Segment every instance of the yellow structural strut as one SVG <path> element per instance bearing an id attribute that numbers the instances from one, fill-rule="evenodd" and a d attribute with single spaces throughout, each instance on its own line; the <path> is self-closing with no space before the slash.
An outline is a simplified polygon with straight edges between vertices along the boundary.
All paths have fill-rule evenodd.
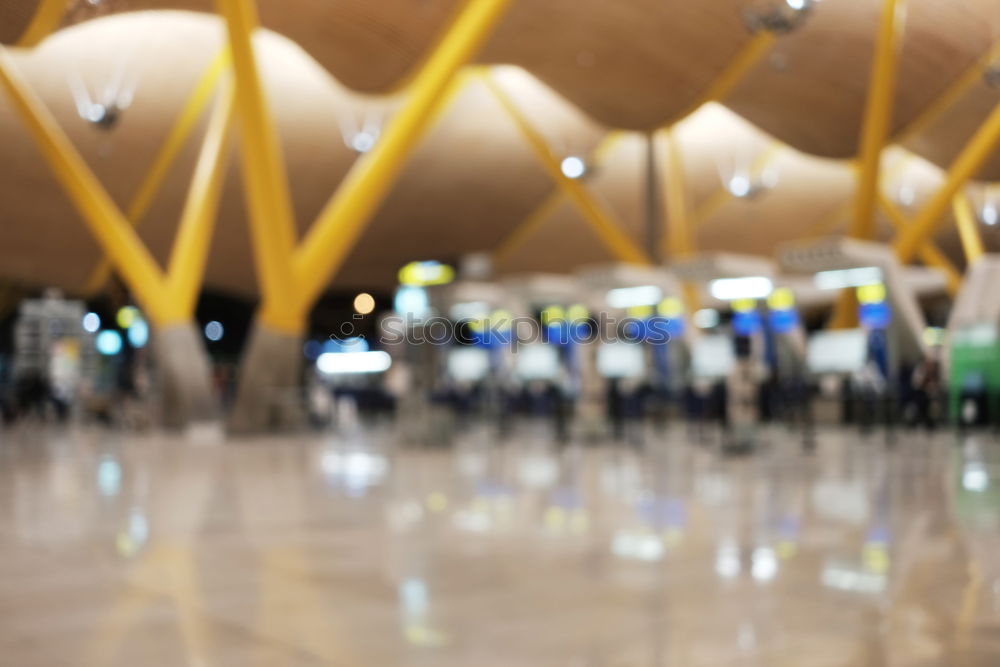
<path id="1" fill-rule="evenodd" d="M 563 202 L 564 192 L 558 188 L 549 193 L 532 211 L 528 216 L 509 232 L 494 251 L 492 256 L 495 264 L 499 265 L 509 260 L 512 254 L 528 240 L 559 207 Z M 617 130 L 608 133 L 591 153 L 586 162 L 587 165 L 597 165 L 609 154 L 626 134 Z"/>
<path id="2" fill-rule="evenodd" d="M 960 287 L 962 278 L 961 274 L 943 252 L 938 249 L 931 241 L 923 243 L 918 252 L 921 260 L 928 266 L 938 269 L 944 274 L 949 295 L 954 296 Z M 890 222 L 898 233 L 904 230 L 909 224 L 900 210 L 883 193 L 879 193 L 879 205 L 886 214 Z"/>
<path id="3" fill-rule="evenodd" d="M 971 265 L 978 261 L 984 253 L 984 246 L 979 231 L 975 215 L 967 195 L 963 192 L 958 192 L 952 199 L 953 211 L 967 265 Z"/>
<path id="4" fill-rule="evenodd" d="M 133 226 L 138 226 L 144 218 L 178 155 L 190 136 L 214 94 L 220 77 L 230 64 L 231 60 L 228 48 L 220 51 L 201 77 L 156 156 L 142 183 L 126 210 L 126 215 Z M 110 263 L 103 257 L 86 282 L 85 294 L 92 295 L 99 291 L 105 285 L 110 274 Z"/>
<path id="5" fill-rule="evenodd" d="M 226 19 L 234 61 L 243 144 L 241 151 L 253 240 L 263 296 L 260 320 L 274 329 L 294 334 L 301 333 L 308 310 L 345 258 L 405 164 L 405 160 L 456 89 L 455 77 L 488 37 L 510 0 L 470 0 L 412 82 L 409 100 L 393 120 L 372 151 L 359 159 L 300 243 L 296 244 L 294 221 L 278 138 L 267 104 L 250 37 L 258 25 L 254 0 L 218 0 L 220 12 Z"/>
<path id="6" fill-rule="evenodd" d="M 26 30 L 19 39 L 16 45 L 20 47 L 34 47 L 59 26 L 68 6 L 67 0 L 42 0 Z"/>
<path id="7" fill-rule="evenodd" d="M 263 86 L 251 37 L 259 26 L 255 0 L 217 0 L 217 6 L 227 25 L 236 83 L 236 111 L 240 126 L 240 153 L 242 173 L 257 274 L 263 302 L 259 318 L 276 330 L 298 333 L 304 325 L 305 315 L 295 302 L 297 291 L 290 261 L 297 238 L 292 205 L 279 138 Z"/>
<path id="8" fill-rule="evenodd" d="M 941 216 L 948 206 L 954 196 L 968 180 L 972 178 L 990 156 L 1000 140 L 1000 105 L 998 105 L 966 145 L 947 171 L 945 181 L 932 198 L 917 215 L 912 224 L 907 227 L 894 243 L 896 253 L 902 263 L 909 261 L 922 243 L 931 236 L 939 224 Z"/>
<path id="9" fill-rule="evenodd" d="M 492 254 L 494 264 L 499 265 L 508 260 L 515 250 L 524 244 L 558 208 L 564 203 L 562 190 L 556 190 L 549 193 L 539 206 L 511 232 L 502 241 Z"/>
<path id="10" fill-rule="evenodd" d="M 310 229 L 294 257 L 294 273 L 305 303 L 311 304 L 343 263 L 359 236 L 404 167 L 406 160 L 433 120 L 441 102 L 446 98 L 456 73 L 474 57 L 508 7 L 510 0 L 469 0 L 452 25 L 411 83 L 408 102 L 392 121 L 371 152 L 360 157 Z"/>
<path id="11" fill-rule="evenodd" d="M 759 32 L 748 41 L 696 101 L 669 124 L 671 126 L 682 120 L 708 102 L 723 99 L 740 83 L 754 66 L 770 51 L 776 40 L 775 34 L 768 32 Z"/>
<path id="12" fill-rule="evenodd" d="M 772 33 L 762 32 L 754 36 L 726 66 L 699 98 L 664 127 L 669 128 L 682 120 L 708 102 L 723 99 L 770 50 L 776 39 Z M 505 261 L 519 245 L 529 238 L 533 232 L 539 228 L 549 214 L 557 208 L 551 198 L 560 199 L 563 194 L 562 190 L 557 190 L 547 198 L 523 221 L 513 230 L 501 246 L 503 253 L 494 255 L 494 261 Z M 622 137 L 624 133 L 620 131 L 612 131 L 602 141 L 592 155 L 588 164 L 595 165 L 599 164 L 610 150 Z M 699 210 L 694 219 L 699 221 L 707 218 Z"/>
<path id="13" fill-rule="evenodd" d="M 581 183 L 564 175 L 558 158 L 549 147 L 544 138 L 530 123 L 509 97 L 496 82 L 491 74 L 487 72 L 483 75 L 483 80 L 520 131 L 552 179 L 577 207 L 581 214 L 604 245 L 618 261 L 640 264 L 650 264 L 649 258 L 620 228 Z"/>
<path id="14" fill-rule="evenodd" d="M 167 288 L 170 312 L 167 316 L 174 320 L 186 320 L 194 311 L 206 264 L 225 177 L 229 153 L 231 121 L 234 103 L 234 90 L 227 85 L 213 111 L 196 165 L 169 261 L 167 273 Z"/>
<path id="15" fill-rule="evenodd" d="M 894 105 L 897 62 L 905 19 L 904 0 L 883 0 L 883 5 L 874 61 L 870 78 L 859 152 L 859 181 L 855 201 L 854 217 L 849 234 L 856 238 L 870 239 L 874 237 L 876 203 L 880 182 L 882 152 L 888 136 Z"/>
<path id="16" fill-rule="evenodd" d="M 668 171 L 666 205 L 667 211 L 667 228 L 664 237 L 664 248 L 666 255 L 674 260 L 692 254 L 694 247 L 690 218 L 687 203 L 687 196 L 683 160 L 676 132 L 667 132 L 665 136 L 668 155 Z"/>
<path id="17" fill-rule="evenodd" d="M 895 142 L 901 144 L 920 134 L 935 123 L 960 99 L 972 88 L 983 81 L 983 71 L 1000 57 L 1000 41 L 998 41 L 970 67 L 948 85 L 943 92 L 939 95 L 925 108 L 921 114 L 898 133 Z"/>
<path id="18" fill-rule="evenodd" d="M 226 127 L 230 120 L 231 98 L 225 95 L 212 119 L 199 159 L 171 265 L 180 275 L 164 275 L 128 220 L 116 205 L 43 103 L 17 73 L 15 65 L 5 49 L 0 48 L 0 84 L 7 92 L 15 111 L 25 124 L 39 149 L 73 204 L 153 324 L 161 326 L 189 319 L 204 265 L 217 205 L 224 161 Z M 188 310 L 184 311 L 179 304 L 188 304 Z"/>

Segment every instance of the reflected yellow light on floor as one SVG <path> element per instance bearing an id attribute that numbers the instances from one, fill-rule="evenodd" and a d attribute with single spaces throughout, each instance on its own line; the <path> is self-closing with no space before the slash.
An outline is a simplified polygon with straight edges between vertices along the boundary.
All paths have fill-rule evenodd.
<path id="1" fill-rule="evenodd" d="M 445 511 L 448 505 L 448 499 L 443 493 L 435 492 L 428 495 L 426 502 L 428 509 L 432 512 L 439 513 Z"/>
<path id="2" fill-rule="evenodd" d="M 366 315 L 371 313 L 375 308 L 375 299 L 369 293 L 361 292 L 355 298 L 353 304 L 354 310 L 361 315 Z"/>
<path id="3" fill-rule="evenodd" d="M 794 542 L 787 540 L 782 540 L 776 546 L 776 551 L 780 559 L 785 560 L 789 560 L 797 554 L 798 548 Z"/>
<path id="4" fill-rule="evenodd" d="M 869 542 L 864 546 L 862 559 L 866 569 L 871 572 L 878 574 L 884 574 L 888 572 L 891 563 L 891 559 L 888 550 L 884 544 Z"/>
<path id="5" fill-rule="evenodd" d="M 551 528 L 562 528 L 566 523 L 567 517 L 565 512 L 561 507 L 552 506 L 547 509 L 544 516 L 544 521 L 547 526 Z"/>

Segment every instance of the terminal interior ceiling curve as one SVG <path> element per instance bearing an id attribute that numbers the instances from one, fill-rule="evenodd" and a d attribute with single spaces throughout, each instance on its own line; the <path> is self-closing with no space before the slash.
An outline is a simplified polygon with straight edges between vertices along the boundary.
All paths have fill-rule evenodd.
<path id="1" fill-rule="evenodd" d="M 644 130 L 668 125 L 685 114 L 752 37 L 746 18 L 760 3 L 737 1 L 685 3 L 647 0 L 625 3 L 516 1 L 478 59 L 495 66 L 500 83 L 558 152 L 587 156 L 613 128 L 629 131 L 595 164 L 590 187 L 634 239 L 643 238 Z M 878 4 L 864 0 L 823 0 L 796 31 L 777 37 L 769 51 L 719 103 L 706 104 L 676 125 L 692 209 L 713 199 L 731 175 L 762 161 L 775 186 L 758 198 L 729 200 L 710 208 L 697 225 L 698 248 L 767 254 L 776 242 L 844 230 L 854 189 L 853 157 L 857 150 L 878 19 Z M 387 123 L 405 94 L 398 92 L 455 11 L 454 1 L 318 2 L 260 2 L 261 20 L 272 32 L 259 36 L 265 80 L 279 125 L 298 221 L 312 220 L 357 157 L 343 139 L 350 126 Z M 198 77 L 221 46 L 224 32 L 210 2 L 108 2 L 110 11 L 69 13 L 62 28 L 33 49 L 16 51 L 17 63 L 117 201 L 130 198 Z M 431 256 L 447 258 L 496 246 L 555 189 L 534 155 L 484 86 L 473 77 L 443 112 L 339 274 L 339 286 L 391 284 L 401 263 Z M 0 197 L 31 193 L 0 233 L 5 278 L 30 284 L 45 281 L 73 292 L 99 259 L 99 251 L 4 101 L 0 103 L 0 130 L 6 157 L 0 169 Z M 1000 38 L 1000 17 L 988 0 L 907 2 L 891 132 L 898 139 L 957 77 L 975 66 Z M 911 136 L 884 161 L 887 191 L 909 191 L 909 207 L 918 207 L 942 179 L 941 174 L 1000 98 L 985 75 L 933 122 Z M 498 268 L 501 272 L 568 270 L 609 256 L 566 203 Z M 236 161 L 231 163 L 207 279 L 207 285 L 251 296 L 256 291 Z M 159 260 L 167 257 L 197 146 L 192 137 L 139 232 Z M 70 85 L 74 76 L 96 91 L 123 68 L 136 85 L 134 100 L 111 132 L 101 132 L 79 118 Z M 961 255 L 951 226 L 942 225 L 941 247 L 960 262 Z M 995 155 L 978 173 L 982 182 L 1000 179 L 1000 155 Z M 882 219 L 879 237 L 889 239 L 892 228 Z"/>

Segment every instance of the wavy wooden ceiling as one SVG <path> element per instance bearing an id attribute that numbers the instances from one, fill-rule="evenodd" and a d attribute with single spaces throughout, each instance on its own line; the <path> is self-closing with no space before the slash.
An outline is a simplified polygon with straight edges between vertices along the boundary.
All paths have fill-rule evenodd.
<path id="1" fill-rule="evenodd" d="M 750 37 L 742 22 L 746 0 L 679 1 L 517 0 L 479 58 L 481 62 L 518 64 L 538 79 L 508 71 L 503 75 L 531 117 L 563 152 L 587 152 L 608 128 L 644 129 L 669 123 L 696 100 Z M 457 0 L 258 0 L 264 25 L 296 42 L 316 63 L 284 40 L 267 39 L 265 74 L 280 125 L 300 226 L 312 219 L 350 165 L 354 155 L 343 146 L 336 118 L 382 102 L 363 102 L 356 93 L 382 93 L 398 89 L 454 13 Z M 222 32 L 214 18 L 159 13 L 101 19 L 66 29 L 18 61 L 120 204 L 127 201 L 198 74 L 220 43 Z M 418 151 L 337 280 L 342 285 L 385 283 L 402 262 L 418 257 L 449 257 L 494 246 L 552 190 L 551 184 L 510 123 L 480 85 L 466 89 Z M 774 49 L 724 101 L 732 111 L 796 149 L 822 157 L 844 158 L 855 153 L 877 20 L 878 0 L 824 0 L 801 30 L 779 38 Z M 82 282 L 98 253 L 16 121 L 0 101 L 0 135 L 5 157 L 0 173 L 0 274 L 72 288 Z M 944 89 L 988 50 L 1000 24 L 995 0 L 909 0 L 893 129 L 904 129 Z M 702 248 L 768 252 L 775 242 L 798 235 L 849 198 L 854 187 L 847 166 L 787 151 L 777 162 L 783 177 L 773 192 L 751 203 L 731 200 L 704 222 L 698 233 Z M 77 119 L 65 80 L 70 63 L 92 78 L 105 77 L 109 61 L 141 33 L 140 90 L 103 156 L 106 139 Z M 697 202 L 719 187 L 718 164 L 732 158 L 734 140 L 752 154 L 768 144 L 766 135 L 722 114 L 717 123 L 683 131 L 689 191 Z M 606 257 L 572 209 L 565 205 L 505 269 L 567 268 Z M 252 293 L 253 277 L 236 162 L 229 177 L 208 280 L 219 287 Z M 979 82 L 937 122 L 905 143 L 908 149 L 945 166 L 1000 98 L 1000 90 Z M 614 151 L 592 185 L 637 240 L 641 240 L 641 141 L 633 136 Z M 196 147 L 192 141 L 141 232 L 161 260 L 167 254 Z M 212 9 L 209 0 L 118 0 L 112 9 Z M 999 155 L 980 173 L 983 178 L 1000 179 Z M 29 4 L 15 0 L 0 0 L 0 16 Z M 115 21 L 131 21 L 126 29 L 111 30 Z"/>

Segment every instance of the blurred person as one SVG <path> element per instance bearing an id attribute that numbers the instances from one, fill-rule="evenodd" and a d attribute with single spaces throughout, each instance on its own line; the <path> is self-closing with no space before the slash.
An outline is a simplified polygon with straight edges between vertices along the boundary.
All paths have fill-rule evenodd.
<path id="1" fill-rule="evenodd" d="M 333 398 L 330 390 L 316 373 L 312 373 L 309 378 L 309 385 L 307 389 L 308 415 L 310 422 L 316 429 L 321 430 L 329 426 L 332 421 L 333 407 Z"/>
<path id="2" fill-rule="evenodd" d="M 915 409 L 915 421 L 929 431 L 935 429 L 940 408 L 939 404 L 942 391 L 940 361 L 934 356 L 930 356 L 915 367 L 911 380 Z"/>
<path id="3" fill-rule="evenodd" d="M 862 432 L 867 433 L 874 427 L 878 403 L 885 395 L 887 388 L 887 382 L 875 361 L 870 360 L 857 371 L 852 378 L 852 386 L 856 400 L 856 418 Z"/>

